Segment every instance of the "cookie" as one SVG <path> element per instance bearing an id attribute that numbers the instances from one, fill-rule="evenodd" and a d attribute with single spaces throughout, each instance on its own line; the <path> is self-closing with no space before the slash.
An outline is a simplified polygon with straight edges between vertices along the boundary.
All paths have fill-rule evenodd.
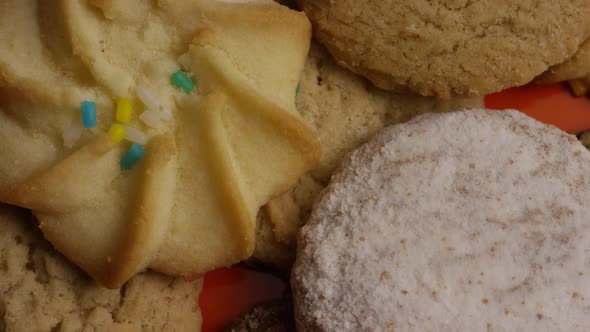
<path id="1" fill-rule="evenodd" d="M 528 83 L 552 66 L 563 62 L 573 55 L 590 34 L 590 2 L 583 0 L 570 1 L 532 0 L 520 1 L 498 0 L 469 1 L 465 0 L 409 1 L 396 0 L 359 2 L 352 0 L 335 1 L 327 0 L 299 0 L 301 5 L 313 23 L 316 38 L 328 48 L 339 64 L 370 79 L 377 87 L 399 91 L 411 91 L 422 95 L 446 98 L 452 95 L 481 95 Z"/>
<path id="2" fill-rule="evenodd" d="M 139 274 L 118 290 L 109 290 L 102 287 L 70 263 L 52 248 L 36 227 L 36 223 L 27 211 L 0 205 L 0 330 L 8 332 L 17 331 L 54 332 L 69 331 L 199 331 L 201 326 L 201 316 L 198 306 L 197 300 L 202 284 L 201 280 L 190 282 L 165 276 L 152 272 Z"/>
<path id="3" fill-rule="evenodd" d="M 277 272 L 281 274 L 286 275 L 290 269 L 295 258 L 295 251 L 293 247 L 277 240 L 275 229 L 271 221 L 265 208 L 261 208 L 257 216 L 256 242 L 254 254 L 247 262 L 249 265 L 258 267 L 269 268 L 273 270 L 272 272 Z M 296 223 L 293 227 L 297 227 Z"/>
<path id="4" fill-rule="evenodd" d="M 407 123 L 387 128 L 346 158 L 315 205 L 309 222 L 301 229 L 296 263 L 291 279 L 298 330 L 307 331 L 586 331 L 590 328 L 590 229 L 588 206 L 590 199 L 590 152 L 573 136 L 514 111 L 471 110 L 463 112 L 423 115 Z"/>
<path id="5" fill-rule="evenodd" d="M 385 126 L 406 121 L 419 114 L 427 112 L 443 112 L 470 107 L 479 107 L 484 104 L 481 98 L 452 99 L 447 101 L 438 101 L 432 98 L 392 94 L 373 87 L 362 78 L 338 66 L 321 46 L 313 43 L 301 80 L 299 93 L 296 99 L 297 109 L 310 127 L 314 129 L 320 139 L 322 150 L 322 156 L 318 165 L 300 179 L 296 186 L 288 192 L 274 199 L 263 208 L 262 221 L 268 221 L 279 243 L 278 247 L 292 252 L 275 258 L 288 258 L 293 256 L 295 240 L 298 230 L 307 219 L 311 206 L 321 190 L 326 186 L 333 171 L 339 164 L 344 155 L 368 140 L 372 135 Z M 268 262 L 269 254 L 261 248 L 268 245 L 261 237 L 257 237 L 257 249 L 254 256 L 263 261 Z M 276 265 L 290 267 L 293 260 L 269 260 Z M 269 252 L 275 256 L 279 249 Z"/>
<path id="6" fill-rule="evenodd" d="M 590 130 L 584 132 L 579 135 L 580 142 L 586 147 L 589 149 L 590 149 Z"/>
<path id="7" fill-rule="evenodd" d="M 579 50 L 568 60 L 562 63 L 552 67 L 547 71 L 535 79 L 536 82 L 541 84 L 552 83 L 582 78 L 590 75 L 590 39 L 587 40 L 581 45 Z"/>
<path id="8" fill-rule="evenodd" d="M 295 91 L 308 51 L 312 29 L 305 15 L 268 0 L 253 3 L 219 1 L 63 0 L 56 4 L 45 1 L 11 0 L 0 2 L 0 39 L 6 47 L 0 48 L 0 154 L 0 201 L 32 209 L 46 237 L 59 251 L 105 286 L 115 288 L 146 267 L 174 276 L 198 273 L 233 264 L 251 256 L 254 250 L 257 210 L 274 196 L 289 189 L 319 158 L 319 141 L 295 109 Z"/>
<path id="9" fill-rule="evenodd" d="M 223 330 L 223 332 L 295 332 L 295 324 L 293 318 L 292 307 L 290 302 L 281 300 L 257 305 L 248 312 L 239 317 Z"/>

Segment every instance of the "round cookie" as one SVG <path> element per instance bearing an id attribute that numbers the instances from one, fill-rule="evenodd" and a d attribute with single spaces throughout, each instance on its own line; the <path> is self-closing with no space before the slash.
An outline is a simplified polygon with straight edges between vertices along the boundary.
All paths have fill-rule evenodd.
<path id="1" fill-rule="evenodd" d="M 348 156 L 315 206 L 309 222 L 300 233 L 297 262 L 292 275 L 296 319 L 299 329 L 307 331 L 587 331 L 590 327 L 590 226 L 588 207 L 590 200 L 590 153 L 572 136 L 513 111 L 472 110 L 462 112 L 424 115 L 404 124 L 390 127 L 382 131 L 372 140 Z"/>
<path id="2" fill-rule="evenodd" d="M 131 279 L 123 288 L 115 290 L 105 289 L 71 264 L 53 249 L 35 226 L 35 222 L 28 212 L 0 204 L 0 331 L 163 331 L 199 331 L 201 326 L 201 316 L 198 306 L 197 299 L 203 281 L 187 282 L 151 272 L 142 273 Z"/>
<path id="3" fill-rule="evenodd" d="M 484 104 L 481 97 L 458 98 L 442 101 L 427 97 L 395 94 L 375 88 L 363 78 L 337 65 L 325 49 L 313 42 L 300 83 L 300 91 L 296 99 L 297 109 L 307 123 L 316 133 L 321 143 L 322 155 L 318 165 L 299 179 L 298 183 L 292 189 L 270 201 L 259 213 L 255 257 L 261 261 L 277 265 L 283 269 L 292 267 L 297 233 L 308 217 L 312 205 L 322 189 L 327 185 L 334 169 L 338 166 L 345 155 L 365 142 L 379 130 L 388 125 L 404 122 L 420 114 L 428 112 L 446 112 L 466 108 L 480 107 Z M 277 242 L 273 243 L 272 232 Z"/>
<path id="4" fill-rule="evenodd" d="M 524 84 L 529 82 L 552 66 L 563 62 L 573 55 L 588 36 L 590 24 L 590 2 L 583 0 L 570 1 L 534 0 L 517 1 L 505 0 L 487 0 L 475 1 L 459 0 L 413 1 L 391 0 L 384 1 L 326 0 L 299 0 L 314 25 L 316 36 L 326 46 L 341 65 L 367 77 L 377 86 L 386 89 L 417 92 L 423 95 L 445 97 L 452 95 L 462 95 L 485 94 Z"/>

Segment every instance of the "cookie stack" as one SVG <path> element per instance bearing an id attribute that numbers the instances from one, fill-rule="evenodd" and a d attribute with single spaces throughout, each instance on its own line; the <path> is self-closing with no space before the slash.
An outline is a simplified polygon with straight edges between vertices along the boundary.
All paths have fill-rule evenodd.
<path id="1" fill-rule="evenodd" d="M 291 276 L 297 330 L 308 331 L 524 330 L 581 331 L 589 330 L 586 278 L 589 267 L 586 261 L 588 224 L 585 207 L 590 186 L 583 178 L 588 171 L 588 153 L 575 138 L 513 111 L 502 113 L 479 110 L 434 116 L 419 114 L 482 107 L 482 95 L 533 82 L 538 84 L 564 81 L 587 75 L 587 68 L 588 2 L 442 1 L 416 2 L 390 1 L 370 2 L 308 0 L 297 4 L 311 19 L 315 38 L 301 81 L 301 91 L 296 100 L 298 110 L 319 135 L 323 150 L 319 165 L 301 178 L 295 188 L 273 200 L 259 213 L 259 245 L 254 257 L 290 268 L 293 257 L 298 257 Z M 271 231 L 280 245 L 268 246 Z M 555 257 L 579 257 L 564 260 Z"/>
<path id="2" fill-rule="evenodd" d="M 498 112 L 483 109 L 483 95 L 532 82 L 545 83 L 588 76 L 590 24 L 590 1 L 348 1 L 304 0 L 297 2 L 184 0 L 180 1 L 108 0 L 7 0 L 0 2 L 0 178 L 0 203 L 21 207 L 1 206 L 0 277 L 0 331 L 76 331 L 97 330 L 198 331 L 201 325 L 197 297 L 202 281 L 194 276 L 244 261 L 276 267 L 285 275 L 292 273 L 293 300 L 261 307 L 232 326 L 228 331 L 313 331 L 518 330 L 584 331 L 589 329 L 590 226 L 584 206 L 590 199 L 590 154 L 575 138 L 514 111 Z"/>

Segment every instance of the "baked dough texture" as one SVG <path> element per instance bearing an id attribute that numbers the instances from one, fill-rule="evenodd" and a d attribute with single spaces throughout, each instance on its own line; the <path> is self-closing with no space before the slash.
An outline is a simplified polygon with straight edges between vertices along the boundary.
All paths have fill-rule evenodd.
<path id="1" fill-rule="evenodd" d="M 202 286 L 202 280 L 190 282 L 165 276 L 152 272 L 143 273 L 134 277 L 120 290 L 108 290 L 92 280 L 55 251 L 36 228 L 36 224 L 29 212 L 0 204 L 0 331 L 13 332 L 28 331 L 32 332 L 109 331 L 115 332 L 132 331 L 140 332 L 153 331 L 199 331 L 201 326 L 201 315 L 196 301 Z"/>
<path id="2" fill-rule="evenodd" d="M 553 83 L 575 79 L 583 78 L 590 75 L 590 39 L 587 40 L 581 45 L 579 50 L 570 58 L 566 61 L 551 68 L 536 79 L 536 83 Z"/>
<path id="3" fill-rule="evenodd" d="M 424 95 L 445 98 L 451 95 L 481 95 L 528 83 L 551 67 L 569 59 L 590 34 L 590 2 L 583 0 L 568 1 L 538 0 L 513 1 L 509 0 L 438 0 L 434 1 L 372 0 L 359 2 L 355 0 L 299 0 L 300 4 L 312 21 L 316 38 L 326 45 L 339 64 L 367 77 L 378 87 L 399 91 L 411 91 Z"/>
<path id="4" fill-rule="evenodd" d="M 554 127 L 542 124 L 517 111 L 470 110 L 462 112 L 423 115 L 405 124 L 389 127 L 347 157 L 314 207 L 309 223 L 302 228 L 298 243 L 297 261 L 291 278 L 298 329 L 303 331 L 587 331 L 590 327 L 590 226 L 588 207 L 590 196 L 590 153 L 576 138 Z"/>
<path id="5" fill-rule="evenodd" d="M 65 256 L 107 287 L 116 288 L 137 273 L 147 268 L 175 276 L 206 272 L 250 257 L 254 249 L 256 213 L 272 196 L 287 190 L 319 159 L 319 143 L 295 109 L 295 89 L 308 52 L 311 28 L 306 16 L 270 1 L 252 3 L 202 0 L 156 1 L 63 0 L 59 1 L 8 0 L 0 2 L 0 133 L 0 201 L 32 209 L 45 236 Z M 104 133 L 114 121 L 114 100 L 122 97 L 134 99 L 136 117 L 130 126 L 140 128 L 150 137 L 145 156 L 132 171 L 122 171 L 118 163 L 130 143 L 113 145 Z M 71 124 L 80 121 L 79 108 L 83 99 L 97 102 L 97 133 L 87 130 L 72 149 L 64 147 L 62 135 Z M 137 86 L 146 86 L 173 115 L 171 120 L 162 120 L 157 128 L 150 129 L 137 120 L 144 106 L 136 97 Z M 182 66 L 197 84 L 196 92 L 186 94 L 170 85 L 170 75 Z"/>
<path id="6" fill-rule="evenodd" d="M 290 268 L 294 257 L 294 249 L 297 233 L 308 217 L 312 205 L 319 193 L 327 184 L 333 171 L 340 163 L 344 156 L 365 142 L 379 130 L 388 125 L 404 122 L 417 115 L 427 112 L 446 112 L 460 109 L 484 106 L 481 97 L 451 99 L 447 101 L 438 101 L 433 98 L 393 94 L 376 88 L 362 78 L 338 66 L 331 58 L 324 48 L 313 43 L 301 80 L 301 88 L 296 100 L 297 109 L 308 124 L 316 133 L 321 143 L 322 156 L 318 165 L 300 179 L 295 187 L 286 193 L 269 202 L 261 212 L 259 227 L 261 236 L 257 237 L 257 249 L 254 256 L 264 262 L 271 262 L 283 268 Z M 267 236 L 270 231 L 274 232 L 274 237 L 278 243 L 272 243 L 272 237 Z"/>

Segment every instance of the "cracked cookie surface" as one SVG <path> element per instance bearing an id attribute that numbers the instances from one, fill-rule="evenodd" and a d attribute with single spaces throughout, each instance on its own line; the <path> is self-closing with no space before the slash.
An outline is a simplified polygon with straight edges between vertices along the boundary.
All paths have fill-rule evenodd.
<path id="1" fill-rule="evenodd" d="M 534 80 L 538 83 L 553 83 L 575 79 L 583 78 L 589 76 L 590 76 L 590 38 L 582 44 L 577 52 L 570 58 L 566 61 L 551 68 Z"/>
<path id="2" fill-rule="evenodd" d="M 443 0 L 429 1 L 373 0 L 360 2 L 352 0 L 299 0 L 300 4 L 312 21 L 316 38 L 326 45 L 340 64 L 367 77 L 376 85 L 382 88 L 438 96 L 485 94 L 524 84 L 529 82 L 552 66 L 563 62 L 573 55 L 590 34 L 590 2 L 583 0 L 570 1 L 534 0 L 517 1 L 505 0 Z"/>
<path id="3" fill-rule="evenodd" d="M 0 331 L 12 332 L 29 331 L 33 332 L 104 331 L 122 332 L 127 331 L 200 331 L 201 317 L 197 301 L 198 295 L 202 286 L 202 281 L 187 282 L 151 272 L 142 273 L 131 279 L 123 288 L 115 290 L 105 289 L 86 275 L 53 249 L 43 237 L 30 213 L 16 208 L 0 205 Z"/>

